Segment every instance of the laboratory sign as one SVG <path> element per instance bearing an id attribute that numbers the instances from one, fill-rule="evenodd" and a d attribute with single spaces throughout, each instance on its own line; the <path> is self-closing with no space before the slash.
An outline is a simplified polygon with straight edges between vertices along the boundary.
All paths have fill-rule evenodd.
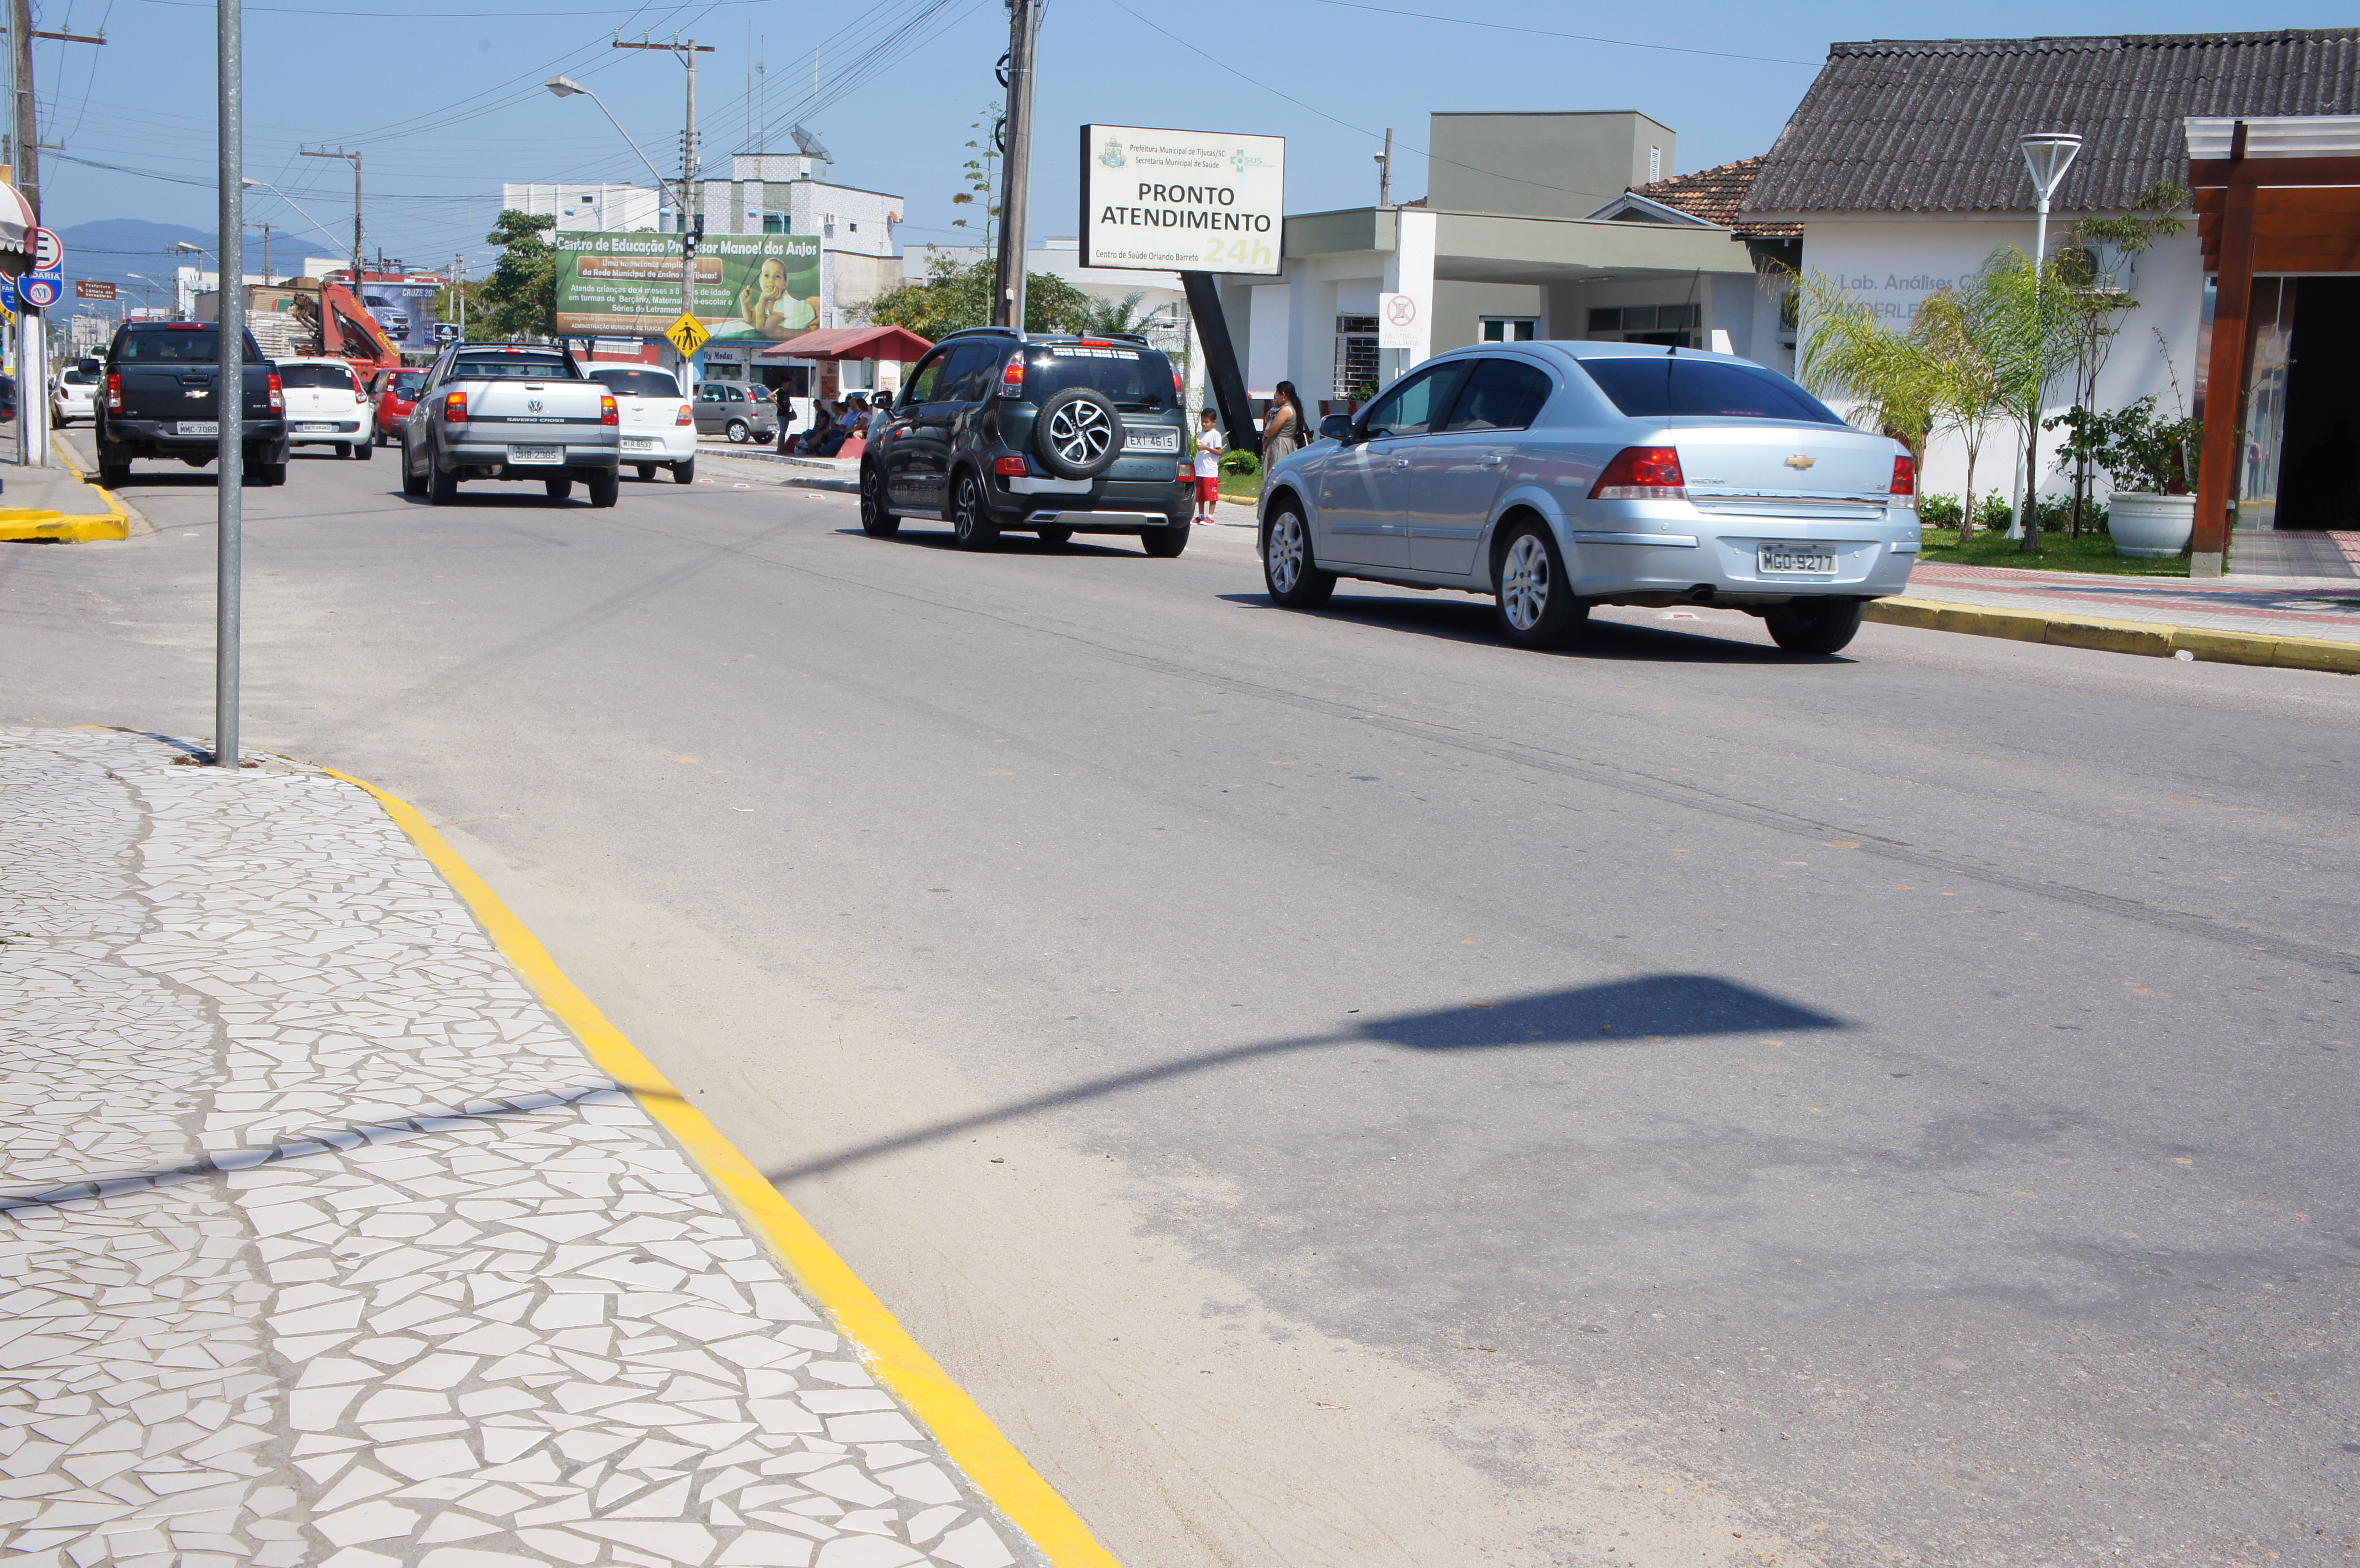
<path id="1" fill-rule="evenodd" d="M 1084 267 L 1275 276 L 1282 268 L 1284 145 L 1282 137 L 1093 125 L 1081 126 L 1081 263 Z"/>
<path id="2" fill-rule="evenodd" d="M 681 303 L 681 237 L 678 234 L 562 231 L 552 236 L 556 249 L 556 326 L 561 334 L 654 338 L 663 335 L 683 314 Z M 820 310 L 820 242 L 816 237 L 782 234 L 707 234 L 694 259 L 694 315 L 716 341 L 781 342 L 815 327 Z"/>

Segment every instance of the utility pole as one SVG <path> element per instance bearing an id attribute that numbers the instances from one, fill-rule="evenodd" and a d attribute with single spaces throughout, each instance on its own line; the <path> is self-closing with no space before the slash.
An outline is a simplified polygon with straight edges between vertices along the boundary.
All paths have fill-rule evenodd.
<path id="1" fill-rule="evenodd" d="M 270 281 L 270 234 L 276 225 L 267 223 L 249 223 L 245 226 L 261 229 L 263 233 L 262 270 L 266 284 Z"/>
<path id="2" fill-rule="evenodd" d="M 455 304 L 459 339 L 463 343 L 465 340 L 465 312 L 466 298 L 464 291 L 465 278 L 465 260 L 463 253 L 454 256 L 453 293 Z"/>
<path id="3" fill-rule="evenodd" d="M 1025 271 L 1030 161 L 1036 48 L 1041 15 L 1041 0 L 1007 0 L 1011 16 L 1011 41 L 1007 56 L 1002 208 L 995 272 L 994 324 L 1023 330 L 1025 316 Z"/>
<path id="4" fill-rule="evenodd" d="M 240 763 L 240 684 L 242 623 L 242 496 L 244 441 L 246 297 L 243 285 L 242 0 L 217 0 L 218 182 L 221 286 L 218 290 L 217 502 L 216 712 L 213 764 L 235 770 Z"/>
<path id="5" fill-rule="evenodd" d="M 1392 207 L 1390 180 L 1393 132 L 1392 127 L 1387 127 L 1384 134 L 1384 150 L 1374 158 L 1379 167 L 1380 190 L 1378 205 L 1382 209 Z"/>
<path id="6" fill-rule="evenodd" d="M 356 293 L 361 285 L 365 255 L 363 213 L 362 154 L 342 150 L 298 148 L 303 156 L 340 158 L 352 162 L 355 178 L 355 208 L 352 249 L 353 285 Z"/>
<path id="7" fill-rule="evenodd" d="M 32 44 L 36 38 L 104 45 L 105 38 L 34 29 L 30 0 L 10 0 L 8 16 L 13 88 L 13 172 L 16 188 L 39 222 L 41 203 L 38 162 L 38 138 Z M 19 298 L 17 322 L 19 413 L 16 421 L 19 464 L 27 467 L 49 466 L 47 340 L 41 311 Z"/>
<path id="8" fill-rule="evenodd" d="M 612 48 L 673 52 L 686 69 L 685 119 L 682 143 L 683 167 L 677 211 L 682 237 L 681 309 L 683 315 L 694 316 L 694 259 L 703 228 L 696 179 L 698 169 L 696 118 L 696 53 L 716 51 L 714 46 L 697 46 L 693 38 L 683 41 L 676 33 L 669 42 L 650 41 L 644 33 L 642 41 L 627 41 L 616 37 Z M 693 395 L 693 356 L 683 354 L 680 363 L 680 377 L 683 389 Z"/>

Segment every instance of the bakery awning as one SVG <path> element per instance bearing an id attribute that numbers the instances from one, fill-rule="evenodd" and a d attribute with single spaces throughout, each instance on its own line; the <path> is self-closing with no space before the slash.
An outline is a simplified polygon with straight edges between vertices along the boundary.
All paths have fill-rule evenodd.
<path id="1" fill-rule="evenodd" d="M 906 330 L 890 325 L 813 331 L 763 350 L 760 359 L 916 361 L 934 346 L 932 342 Z"/>

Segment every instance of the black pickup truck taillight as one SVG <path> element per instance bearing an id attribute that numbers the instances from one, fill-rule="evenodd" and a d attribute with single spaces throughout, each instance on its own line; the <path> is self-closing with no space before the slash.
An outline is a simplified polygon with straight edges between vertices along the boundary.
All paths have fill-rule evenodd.
<path id="1" fill-rule="evenodd" d="M 283 414 L 285 407 L 282 383 L 279 375 L 274 370 L 268 375 L 268 408 L 273 415 Z"/>
<path id="2" fill-rule="evenodd" d="M 106 378 L 106 406 L 110 413 L 121 414 L 124 407 L 120 374 L 110 372 Z"/>

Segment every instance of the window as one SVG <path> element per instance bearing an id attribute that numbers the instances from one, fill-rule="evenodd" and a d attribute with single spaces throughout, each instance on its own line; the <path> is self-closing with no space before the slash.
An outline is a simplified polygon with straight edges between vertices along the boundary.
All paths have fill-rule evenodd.
<path id="1" fill-rule="evenodd" d="M 1455 362 L 1412 374 L 1378 399 L 1362 418 L 1362 432 L 1369 439 L 1425 435 L 1448 405 L 1468 368 L 1466 362 Z"/>
<path id="2" fill-rule="evenodd" d="M 453 364 L 449 380 L 507 379 L 574 379 L 567 360 L 541 354 L 500 354 L 461 357 Z"/>
<path id="3" fill-rule="evenodd" d="M 969 341 L 955 344 L 934 401 L 975 402 L 984 397 L 986 376 L 999 368 L 1007 352 L 1013 346 L 1008 340 L 996 338 L 979 341 Z"/>
<path id="4" fill-rule="evenodd" d="M 1481 341 L 1516 343 L 1535 341 L 1537 334 L 1537 320 L 1534 318 L 1504 318 L 1492 317 L 1481 319 Z"/>
<path id="5" fill-rule="evenodd" d="M 1697 330 L 1701 325 L 1701 305 L 1690 303 L 1592 308 L 1588 312 L 1588 338 L 1596 341 L 1618 341 L 1689 347 L 1699 347 Z"/>
<path id="6" fill-rule="evenodd" d="M 116 360 L 213 364 L 219 360 L 218 327 L 209 325 L 201 327 L 172 326 L 157 329 L 126 331 L 118 339 L 114 354 Z M 252 365 L 264 359 L 249 332 L 245 341 L 246 363 Z"/>
<path id="7" fill-rule="evenodd" d="M 1797 384 L 1759 366 L 1723 360 L 1683 359 L 1669 351 L 1663 354 L 1583 358 L 1582 367 L 1624 415 L 1635 418 L 1690 416 L 1762 418 L 1840 425 L 1845 422 Z"/>
<path id="8" fill-rule="evenodd" d="M 934 400 L 943 368 L 949 356 L 949 351 L 945 351 L 927 359 L 917 368 L 909 383 L 903 401 L 920 403 Z M 793 395 L 807 396 L 807 390 Z"/>
<path id="9" fill-rule="evenodd" d="M 1378 324 L 1375 316 L 1340 315 L 1337 318 L 1332 396 L 1338 398 L 1359 398 L 1371 395 L 1379 375 Z"/>
<path id="10" fill-rule="evenodd" d="M 343 366 L 321 365 L 290 364 L 279 365 L 279 370 L 282 387 L 290 389 L 323 389 L 351 392 L 357 390 L 352 373 Z"/>
<path id="11" fill-rule="evenodd" d="M 1444 430 L 1448 431 L 1526 429 L 1532 423 L 1554 389 L 1549 376 L 1538 367 L 1513 360 L 1486 359 L 1479 362 L 1459 395 Z"/>
<path id="12" fill-rule="evenodd" d="M 392 389 L 397 399 L 412 400 L 424 384 L 429 373 L 423 370 L 396 373 L 392 378 Z"/>
<path id="13" fill-rule="evenodd" d="M 671 374 L 656 370 L 606 368 L 595 371 L 592 376 L 617 395 L 670 398 L 678 397 L 678 384 Z"/>
<path id="14" fill-rule="evenodd" d="M 1073 387 L 1091 387 L 1102 392 L 1122 411 L 1161 411 L 1176 406 L 1171 364 L 1159 351 L 1120 349 L 1081 349 L 1057 345 L 1030 357 L 1023 391 L 1026 399 L 1037 405 L 1056 392 Z"/>

